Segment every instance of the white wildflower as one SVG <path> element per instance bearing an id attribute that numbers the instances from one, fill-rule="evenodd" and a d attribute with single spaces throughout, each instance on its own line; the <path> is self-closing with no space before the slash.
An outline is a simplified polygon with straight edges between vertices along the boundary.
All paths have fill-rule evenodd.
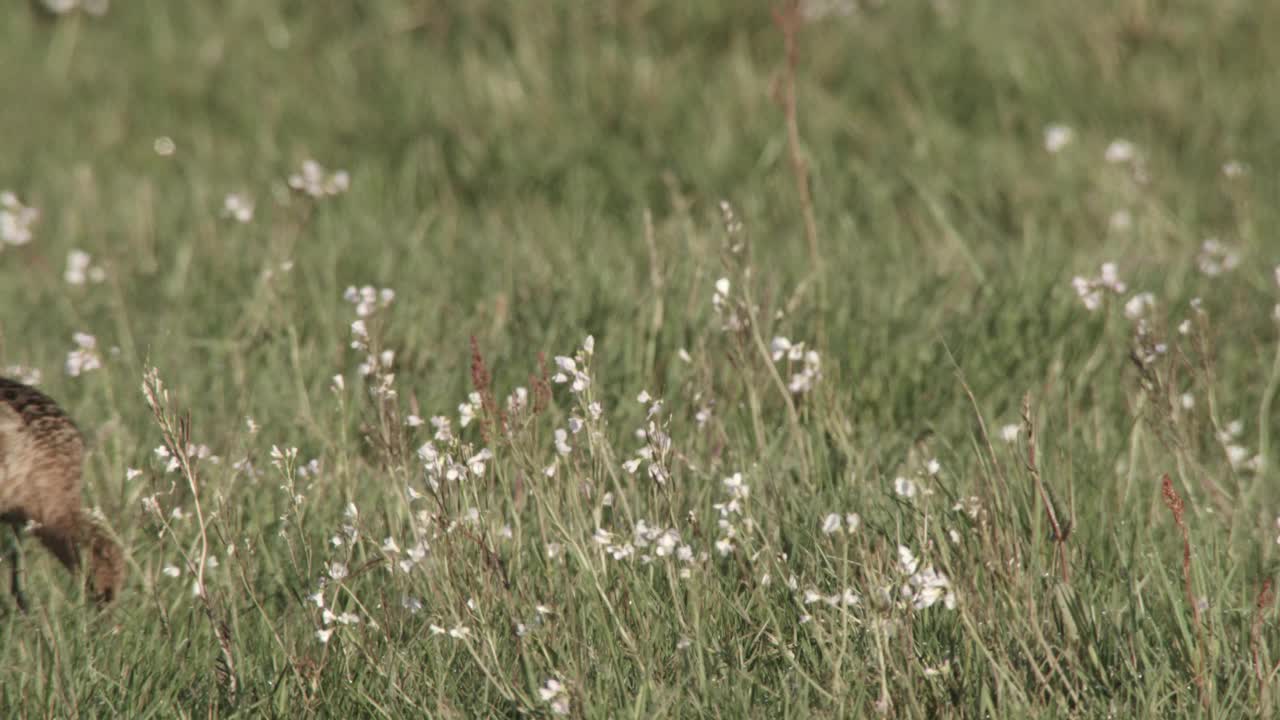
<path id="1" fill-rule="evenodd" d="M 841 531 L 841 516 L 837 513 L 831 513 L 824 518 L 821 529 L 824 534 L 829 535 Z"/>
<path id="2" fill-rule="evenodd" d="M 861 523 L 861 519 L 858 513 L 850 513 L 845 515 L 846 528 L 849 533 L 855 533 L 859 528 Z"/>
<path id="3" fill-rule="evenodd" d="M 1155 299 L 1153 294 L 1149 292 L 1142 292 L 1136 294 L 1126 302 L 1124 309 L 1124 313 L 1127 318 L 1131 320 L 1137 320 L 1147 316 L 1155 306 Z"/>
<path id="4" fill-rule="evenodd" d="M 1051 124 L 1044 129 L 1043 136 L 1044 147 L 1050 154 L 1057 154 L 1074 140 L 1074 131 L 1068 126 L 1061 124 Z"/>
<path id="5" fill-rule="evenodd" d="M 226 195 L 224 199 L 222 215 L 243 224 L 249 223 L 254 218 L 254 202 L 252 198 L 243 194 L 234 193 Z"/>
<path id="6" fill-rule="evenodd" d="M 1137 156 L 1136 146 L 1131 141 L 1124 139 L 1116 139 L 1111 142 L 1106 149 L 1104 157 L 1108 163 L 1117 164 L 1132 162 Z"/>
<path id="7" fill-rule="evenodd" d="M 33 239 L 33 228 L 40 215 L 40 211 L 35 208 L 24 206 L 13 192 L 3 190 L 0 194 L 0 249 L 6 244 L 16 246 L 26 245 Z"/>
<path id="8" fill-rule="evenodd" d="M 76 377 L 82 374 L 102 367 L 101 359 L 97 351 L 97 345 L 95 336 L 86 333 L 78 332 L 73 334 L 73 340 L 77 347 L 68 353 L 65 363 L 65 370 L 68 375 Z"/>
<path id="9" fill-rule="evenodd" d="M 290 175 L 288 179 L 288 186 L 313 198 L 320 198 L 337 195 L 348 190 L 350 183 L 349 174 L 344 170 L 339 170 L 331 173 L 315 161 L 311 159 L 304 161 L 299 172 Z"/>
<path id="10" fill-rule="evenodd" d="M 911 498 L 915 496 L 917 492 L 916 484 L 913 481 L 907 478 L 899 476 L 894 479 L 894 491 L 898 496 L 906 498 Z"/>

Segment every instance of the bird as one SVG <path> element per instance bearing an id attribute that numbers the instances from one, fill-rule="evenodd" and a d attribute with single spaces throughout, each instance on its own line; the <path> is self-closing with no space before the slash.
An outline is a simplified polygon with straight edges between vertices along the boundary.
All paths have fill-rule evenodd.
<path id="1" fill-rule="evenodd" d="M 26 613 L 28 606 L 21 584 L 19 563 L 23 530 L 30 530 L 42 544 L 74 577 L 80 570 L 82 549 L 88 549 L 87 592 L 100 607 L 114 601 L 124 581 L 123 551 L 101 521 L 83 509 L 81 497 L 84 442 L 78 426 L 53 399 L 31 386 L 0 376 L 0 520 L 12 526 L 15 537 L 7 556 L 12 566 L 11 591 L 19 608 Z"/>

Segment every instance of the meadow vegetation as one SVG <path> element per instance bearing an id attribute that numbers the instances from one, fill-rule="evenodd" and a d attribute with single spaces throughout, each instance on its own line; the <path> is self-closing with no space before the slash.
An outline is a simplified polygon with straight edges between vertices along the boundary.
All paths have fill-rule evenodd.
<path id="1" fill-rule="evenodd" d="M 1280 614 L 1274 596 L 1280 523 L 1275 396 L 1280 380 L 1280 247 L 1276 180 L 1280 3 L 1254 2 L 809 1 L 795 8 L 714 0 L 296 2 L 120 0 L 100 14 L 7 2 L 0 15 L 0 374 L 32 382 L 63 404 L 86 435 L 85 500 L 125 548 L 127 581 L 104 612 L 28 541 L 25 585 L 32 608 L 0 618 L 0 706 L 7 715 L 58 717 L 1272 717 L 1280 694 Z"/>

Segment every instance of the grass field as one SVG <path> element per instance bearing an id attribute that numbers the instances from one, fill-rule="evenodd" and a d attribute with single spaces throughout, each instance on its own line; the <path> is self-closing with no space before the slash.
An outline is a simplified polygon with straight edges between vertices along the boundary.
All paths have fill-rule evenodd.
<path id="1" fill-rule="evenodd" d="M 84 493 L 127 549 L 128 581 L 116 603 L 102 612 L 33 540 L 24 543 L 29 614 L 0 598 L 0 706 L 5 717 L 1183 717 L 1273 717 L 1280 692 L 1277 445 L 1280 99 L 1280 4 L 1257 1 L 806 2 L 804 18 L 730 0 L 554 2 L 118 1 L 104 14 L 44 15 L 22 1 L 0 7 L 0 189 L 13 192 L 0 214 L 0 373 L 35 380 L 78 420 L 89 446 Z"/>

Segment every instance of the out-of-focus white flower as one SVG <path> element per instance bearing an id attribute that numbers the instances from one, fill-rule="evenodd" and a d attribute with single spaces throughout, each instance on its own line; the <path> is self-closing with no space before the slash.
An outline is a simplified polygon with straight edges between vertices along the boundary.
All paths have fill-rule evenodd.
<path id="1" fill-rule="evenodd" d="M 1225 447 L 1229 462 L 1233 468 L 1239 468 L 1245 464 L 1249 457 L 1249 453 L 1246 447 L 1234 444 L 1230 444 Z"/>
<path id="2" fill-rule="evenodd" d="M 486 463 L 494 457 L 492 451 L 487 448 L 484 448 L 467 460 L 467 466 L 471 473 L 477 477 L 485 475 Z"/>
<path id="3" fill-rule="evenodd" d="M 835 513 L 831 513 L 824 518 L 821 529 L 824 534 L 831 535 L 841 530 L 841 518 L 839 514 Z"/>
<path id="4" fill-rule="evenodd" d="M 313 198 L 320 198 L 337 195 L 346 192 L 350 185 L 350 176 L 345 170 L 339 170 L 331 173 L 315 161 L 309 159 L 303 162 L 300 171 L 289 176 L 288 186 Z"/>
<path id="5" fill-rule="evenodd" d="M 0 195 L 0 249 L 6 244 L 17 246 L 25 245 L 33 239 L 33 228 L 40 215 L 40 211 L 36 208 L 24 206 L 19 200 L 16 194 L 10 191 L 2 191 Z"/>
<path id="6" fill-rule="evenodd" d="M 855 533 L 859 528 L 861 523 L 861 519 L 858 513 L 849 513 L 845 515 L 846 528 L 849 533 Z"/>
<path id="7" fill-rule="evenodd" d="M 569 434 L 564 428 L 557 428 L 554 432 L 554 442 L 557 453 L 563 456 L 567 456 L 572 452 L 572 448 L 568 443 Z"/>
<path id="8" fill-rule="evenodd" d="M 725 478 L 722 482 L 731 498 L 736 499 L 746 499 L 750 494 L 750 488 L 746 483 L 741 472 L 737 472 L 730 476 Z"/>
<path id="9" fill-rule="evenodd" d="M 1043 138 L 1044 146 L 1047 151 L 1052 154 L 1057 154 L 1074 140 L 1074 132 L 1070 127 L 1063 124 L 1051 124 L 1044 129 Z"/>
<path id="10" fill-rule="evenodd" d="M 1119 279 L 1117 265 L 1112 262 L 1102 263 L 1099 274 L 1096 278 L 1087 278 L 1080 276 L 1073 277 L 1071 285 L 1088 311 L 1095 311 L 1101 307 L 1104 295 L 1104 291 L 1108 290 L 1115 294 L 1123 294 L 1127 289 L 1127 285 Z"/>
<path id="11" fill-rule="evenodd" d="M 86 280 L 96 283 L 102 282 L 105 278 L 105 271 L 99 266 L 92 266 L 92 257 L 87 253 L 78 249 L 68 252 L 67 266 L 64 272 L 64 279 L 68 284 L 77 285 L 84 285 Z"/>
<path id="12" fill-rule="evenodd" d="M 246 195 L 237 193 L 230 193 L 224 199 L 222 215 L 243 224 L 249 223 L 254 218 L 254 202 L 252 198 Z"/>
<path id="13" fill-rule="evenodd" d="M 941 600 L 948 609 L 955 609 L 956 597 L 950 586 L 949 579 L 931 566 L 921 567 L 921 562 L 908 547 L 899 545 L 898 549 L 900 573 L 909 576 L 907 585 L 902 588 L 903 594 L 911 599 L 913 607 L 918 610 L 926 609 Z"/>
<path id="14" fill-rule="evenodd" d="M 792 347 L 792 343 L 786 337 L 778 336 L 771 341 L 771 353 L 772 359 L 776 362 L 788 354 Z"/>
<path id="15" fill-rule="evenodd" d="M 894 491 L 898 496 L 906 498 L 911 498 L 915 496 L 917 492 L 916 484 L 913 481 L 907 478 L 899 476 L 894 479 Z"/>
<path id="16" fill-rule="evenodd" d="M 1202 243 L 1201 250 L 1197 257 L 1197 265 L 1201 272 L 1207 276 L 1214 277 L 1234 269 L 1239 265 L 1240 259 L 1237 253 L 1216 238 L 1209 238 Z"/>
<path id="17" fill-rule="evenodd" d="M 1127 163 L 1133 161 L 1137 156 L 1136 146 L 1131 141 L 1124 139 L 1116 139 L 1111 142 L 1106 149 L 1104 157 L 1107 162 L 1114 164 Z"/>
<path id="18" fill-rule="evenodd" d="M 539 689 L 539 695 L 545 701 L 549 701 L 564 692 L 564 688 L 560 682 L 554 678 L 550 678 L 546 682 L 543 687 Z"/>
<path id="19" fill-rule="evenodd" d="M 1155 306 L 1155 299 L 1153 294 L 1149 292 L 1142 292 L 1136 294 L 1126 302 L 1124 309 L 1124 313 L 1127 318 L 1131 320 L 1137 320 L 1147 316 Z"/>
<path id="20" fill-rule="evenodd" d="M 552 713 L 556 715 L 568 715 L 570 711 L 569 699 L 567 690 L 556 678 L 548 678 L 543 686 L 538 691 L 540 697 L 544 702 L 549 703 Z"/>
<path id="21" fill-rule="evenodd" d="M 1116 263 L 1112 262 L 1104 262 L 1100 267 L 1098 282 L 1109 289 L 1118 294 L 1124 293 L 1127 287 L 1125 283 L 1118 278 L 1118 267 Z"/>
<path id="22" fill-rule="evenodd" d="M 902 573 L 908 575 L 915 573 L 919 565 L 919 561 L 909 548 L 900 544 L 897 549 L 899 558 L 899 568 Z"/>
<path id="23" fill-rule="evenodd" d="M 101 359 L 96 348 L 96 338 L 86 333 L 78 332 L 73 335 L 73 340 L 77 348 L 68 353 L 65 363 L 66 374 L 76 377 L 82 374 L 102 367 Z"/>

